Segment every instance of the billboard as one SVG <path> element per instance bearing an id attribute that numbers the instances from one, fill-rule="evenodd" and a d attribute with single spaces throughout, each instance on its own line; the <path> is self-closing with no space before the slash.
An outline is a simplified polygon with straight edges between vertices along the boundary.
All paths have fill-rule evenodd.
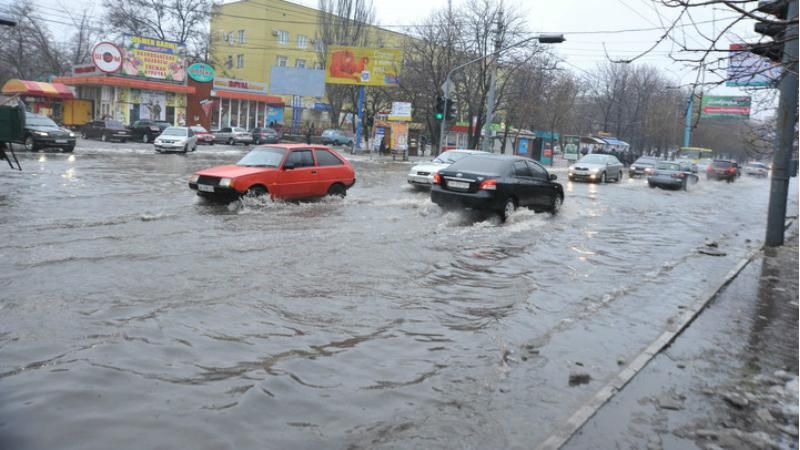
<path id="1" fill-rule="evenodd" d="M 275 95 L 297 95 L 307 97 L 325 97 L 325 71 L 301 68 L 273 66 L 271 69 L 269 92 Z"/>
<path id="2" fill-rule="evenodd" d="M 775 85 L 780 78 L 781 74 L 781 69 L 779 64 L 774 63 L 767 58 L 751 53 L 748 49 L 748 44 L 730 44 L 730 55 L 728 69 L 728 77 L 727 86 L 736 87 L 766 87 Z"/>
<path id="3" fill-rule="evenodd" d="M 186 81 L 186 57 L 187 53 L 186 46 L 173 42 L 135 36 L 126 35 L 124 39 L 122 73 L 126 75 L 181 82 Z"/>
<path id="4" fill-rule="evenodd" d="M 751 104 L 751 96 L 703 96 L 701 103 L 701 117 L 707 119 L 748 119 L 750 114 Z"/>
<path id="5" fill-rule="evenodd" d="M 392 107 L 391 112 L 388 117 L 389 121 L 412 121 L 412 104 L 408 102 L 392 102 Z"/>
<path id="6" fill-rule="evenodd" d="M 563 156 L 565 160 L 575 161 L 579 158 L 580 136 L 572 135 L 564 135 L 563 138 Z"/>
<path id="7" fill-rule="evenodd" d="M 393 87 L 399 86 L 399 77 L 402 61 L 402 51 L 398 49 L 390 49 L 343 47 L 330 47 L 325 73 L 326 73 L 325 83 L 331 84 L 360 85 L 366 86 Z"/>

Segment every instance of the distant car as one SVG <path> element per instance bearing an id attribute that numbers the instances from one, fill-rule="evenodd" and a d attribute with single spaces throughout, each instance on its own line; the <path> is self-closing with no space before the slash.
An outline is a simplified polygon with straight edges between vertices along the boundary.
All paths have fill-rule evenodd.
<path id="1" fill-rule="evenodd" d="M 118 141 L 123 143 L 126 142 L 132 138 L 130 131 L 120 122 L 115 120 L 96 120 L 87 123 L 82 129 L 81 134 L 84 139 L 93 138 L 98 138 L 103 141 Z"/>
<path id="2" fill-rule="evenodd" d="M 519 207 L 531 208 L 536 211 L 549 211 L 554 214 L 558 212 L 564 200 L 563 186 L 556 182 L 557 176 L 550 173 L 542 166 L 531 159 L 516 156 L 487 154 L 466 157 L 439 171 L 434 176 L 434 183 L 431 190 L 431 201 L 446 209 L 461 208 L 496 211 L 504 221 Z"/>
<path id="3" fill-rule="evenodd" d="M 69 130 L 60 127 L 48 117 L 34 113 L 26 112 L 24 132 L 22 143 L 28 151 L 34 151 L 44 148 L 58 148 L 65 152 L 72 152 L 76 144 L 76 138 L 74 133 Z"/>
<path id="4" fill-rule="evenodd" d="M 697 180 L 697 176 L 692 173 L 692 163 L 684 161 L 658 161 L 655 167 L 655 171 L 647 178 L 648 184 L 651 188 L 659 187 L 664 188 L 688 190 L 689 184 L 694 184 Z"/>
<path id="5" fill-rule="evenodd" d="M 198 144 L 203 144 L 214 145 L 214 140 L 215 138 L 213 134 L 207 130 L 203 126 L 195 125 L 190 127 L 194 134 L 196 135 Z"/>
<path id="6" fill-rule="evenodd" d="M 745 175 L 753 176 L 761 178 L 766 178 L 769 174 L 769 168 L 766 164 L 758 162 L 750 162 L 745 165 L 743 171 Z"/>
<path id="7" fill-rule="evenodd" d="M 245 145 L 253 143 L 253 138 L 252 134 L 243 128 L 231 127 L 224 127 L 220 129 L 212 132 L 215 142 L 225 143 L 229 145 L 233 145 L 241 143 Z"/>
<path id="8" fill-rule="evenodd" d="M 154 141 L 155 150 L 160 153 L 163 152 L 177 151 L 185 153 L 196 150 L 197 146 L 197 138 L 193 131 L 188 127 L 169 127 L 164 130 Z"/>
<path id="9" fill-rule="evenodd" d="M 707 172 L 709 166 L 713 163 L 713 159 L 702 159 L 697 162 L 698 173 L 699 172 Z"/>
<path id="10" fill-rule="evenodd" d="M 476 154 L 487 154 L 489 153 L 477 150 L 459 149 L 445 151 L 432 161 L 416 165 L 411 168 L 407 176 L 408 183 L 418 188 L 430 188 L 433 182 L 433 176 L 436 172 L 449 166 L 459 160 L 465 157 Z"/>
<path id="11" fill-rule="evenodd" d="M 624 166 L 615 156 L 606 154 L 587 154 L 568 168 L 568 177 L 570 181 L 579 180 L 593 181 L 603 183 L 611 179 L 617 182 L 621 181 L 624 174 L 623 170 Z"/>
<path id="12" fill-rule="evenodd" d="M 708 168 L 706 172 L 706 178 L 710 180 L 724 180 L 729 183 L 734 182 L 738 175 L 738 167 L 734 162 L 727 160 L 714 160 Z"/>
<path id="13" fill-rule="evenodd" d="M 290 145 L 265 145 L 254 148 L 235 165 L 220 166 L 198 171 L 190 178 L 189 187 L 197 192 L 200 196 L 213 199 L 232 200 L 247 194 L 255 196 L 269 195 L 273 198 L 294 199 L 321 197 L 326 195 L 345 196 L 348 189 L 353 186 L 356 180 L 354 171 L 349 162 L 335 151 L 327 147 L 292 144 Z"/>
<path id="14" fill-rule="evenodd" d="M 679 158 L 675 160 L 683 167 L 687 167 L 689 171 L 693 173 L 697 173 L 698 171 L 698 167 L 694 162 L 694 161 L 688 158 Z"/>
<path id="15" fill-rule="evenodd" d="M 149 120 L 140 120 L 135 122 L 132 126 L 128 127 L 132 140 L 140 140 L 144 143 L 152 142 L 160 133 L 170 125 L 168 123 L 164 122 Z"/>
<path id="16" fill-rule="evenodd" d="M 253 139 L 253 143 L 257 145 L 264 143 L 271 144 L 275 144 L 279 143 L 280 138 L 278 132 L 271 128 L 255 128 L 251 130 Z"/>
<path id="17" fill-rule="evenodd" d="M 321 135 L 321 140 L 323 144 L 328 145 L 343 145 L 352 146 L 354 142 L 353 137 L 341 130 L 333 129 L 328 129 L 323 131 Z"/>
<path id="18" fill-rule="evenodd" d="M 655 165 L 659 160 L 655 158 L 647 156 L 644 156 L 637 159 L 630 167 L 628 172 L 630 177 L 642 176 L 646 176 L 652 174 L 655 170 Z"/>

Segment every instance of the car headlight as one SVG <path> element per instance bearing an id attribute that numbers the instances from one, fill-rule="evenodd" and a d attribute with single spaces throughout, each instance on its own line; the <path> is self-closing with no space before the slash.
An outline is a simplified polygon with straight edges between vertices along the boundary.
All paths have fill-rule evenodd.
<path id="1" fill-rule="evenodd" d="M 48 136 L 48 134 L 47 132 L 39 131 L 34 131 L 33 133 L 40 136 Z"/>
<path id="2" fill-rule="evenodd" d="M 74 137 L 76 136 L 75 133 L 71 132 L 69 132 L 69 137 L 75 138 Z"/>
<path id="3" fill-rule="evenodd" d="M 193 175 L 192 175 L 190 179 L 190 183 L 197 183 L 197 182 L 199 179 L 199 175 L 195 174 Z"/>
<path id="4" fill-rule="evenodd" d="M 222 178 L 220 181 L 219 186 L 222 187 L 229 188 L 233 186 L 233 179 L 227 178 Z"/>
<path id="5" fill-rule="evenodd" d="M 594 168 L 590 169 L 590 171 L 592 174 L 595 174 L 599 172 L 601 170 L 598 168 Z"/>

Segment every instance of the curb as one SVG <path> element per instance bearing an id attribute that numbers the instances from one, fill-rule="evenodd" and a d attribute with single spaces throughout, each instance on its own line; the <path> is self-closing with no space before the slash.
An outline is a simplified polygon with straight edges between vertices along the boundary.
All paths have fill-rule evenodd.
<path id="1" fill-rule="evenodd" d="M 702 296 L 680 314 L 674 323 L 654 341 L 627 366 L 570 417 L 567 421 L 556 427 L 556 431 L 536 447 L 536 450 L 557 450 L 567 443 L 572 436 L 592 417 L 619 391 L 633 379 L 654 357 L 667 347 L 683 332 L 724 288 L 758 255 L 762 253 L 765 248 L 763 244 L 758 248 L 753 250 L 742 259 L 730 270 L 719 284 Z M 793 219 L 786 222 L 787 230 L 791 225 Z"/>

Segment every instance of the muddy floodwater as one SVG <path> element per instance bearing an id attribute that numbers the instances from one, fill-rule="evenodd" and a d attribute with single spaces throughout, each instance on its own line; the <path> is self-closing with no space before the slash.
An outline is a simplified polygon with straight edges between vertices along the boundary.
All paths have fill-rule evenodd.
<path id="1" fill-rule="evenodd" d="M 346 198 L 300 203 L 253 201 L 223 205 L 204 203 L 187 188 L 188 177 L 196 169 L 235 162 L 245 149 L 222 146 L 204 147 L 190 155 L 155 155 L 147 145 L 89 143 L 72 155 L 52 153 L 22 154 L 23 172 L 2 171 L 0 190 L 0 448 L 28 449 L 189 448 L 195 449 L 316 448 L 532 448 L 600 388 L 666 328 L 683 307 L 704 294 L 763 239 L 770 181 L 743 177 L 733 184 L 701 180 L 687 192 L 650 189 L 642 179 L 604 185 L 569 183 L 556 171 L 567 195 L 559 216 L 520 211 L 504 224 L 492 216 L 441 211 L 426 194 L 409 188 L 404 178 L 410 165 L 354 157 L 357 181 Z M 722 256 L 699 254 L 707 239 L 715 241 Z M 793 179 L 789 211 L 797 212 L 797 184 Z M 589 377 L 569 383 L 576 371 Z"/>

